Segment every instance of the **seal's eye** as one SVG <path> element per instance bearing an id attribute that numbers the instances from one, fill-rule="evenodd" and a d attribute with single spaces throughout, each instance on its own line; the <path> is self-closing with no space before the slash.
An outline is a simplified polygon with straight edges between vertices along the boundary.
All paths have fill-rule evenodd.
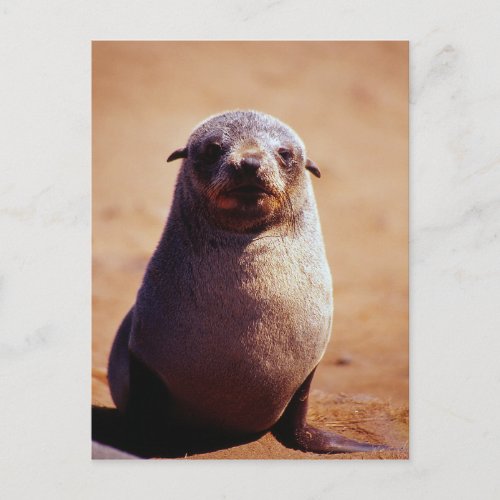
<path id="1" fill-rule="evenodd" d="M 292 153 L 289 149 L 285 148 L 279 148 L 278 151 L 278 153 L 280 157 L 285 163 L 289 163 L 292 158 Z"/>
<path id="2" fill-rule="evenodd" d="M 206 161 L 211 162 L 213 162 L 217 160 L 222 154 L 222 147 L 220 144 L 216 143 L 211 143 L 206 146 L 203 155 Z"/>

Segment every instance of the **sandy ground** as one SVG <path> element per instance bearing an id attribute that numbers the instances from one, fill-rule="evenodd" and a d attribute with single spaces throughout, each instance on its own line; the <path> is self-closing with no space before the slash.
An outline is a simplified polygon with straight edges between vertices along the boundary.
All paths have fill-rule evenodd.
<path id="1" fill-rule="evenodd" d="M 319 425 L 361 440 L 388 443 L 395 447 L 408 447 L 408 44 L 402 42 L 350 43 L 312 42 L 247 43 L 97 42 L 93 45 L 93 396 L 93 405 L 113 408 L 106 381 L 107 359 L 116 328 L 134 301 L 146 264 L 158 241 L 171 202 L 173 187 L 180 162 L 165 164 L 165 159 L 174 149 L 183 146 L 192 128 L 205 117 L 229 109 L 256 109 L 271 113 L 293 127 L 305 141 L 309 156 L 320 166 L 322 179 L 313 178 L 334 283 L 335 313 L 332 340 L 314 379 L 310 419 Z M 284 448 L 270 433 L 256 441 L 208 452 L 194 454 L 192 458 L 324 458 Z M 406 451 L 369 454 L 335 455 L 328 458 L 406 458 Z"/>

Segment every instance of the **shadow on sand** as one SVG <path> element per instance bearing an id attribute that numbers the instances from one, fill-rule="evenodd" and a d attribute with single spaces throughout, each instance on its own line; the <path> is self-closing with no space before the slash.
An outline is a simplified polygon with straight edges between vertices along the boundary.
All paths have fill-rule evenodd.
<path id="1" fill-rule="evenodd" d="M 164 425 L 160 428 L 152 424 L 147 426 L 135 426 L 114 408 L 101 407 L 92 405 L 92 440 L 142 458 L 183 458 L 191 455 L 207 453 L 248 443 L 258 439 L 262 434 L 233 438 L 210 433 L 168 427 Z"/>

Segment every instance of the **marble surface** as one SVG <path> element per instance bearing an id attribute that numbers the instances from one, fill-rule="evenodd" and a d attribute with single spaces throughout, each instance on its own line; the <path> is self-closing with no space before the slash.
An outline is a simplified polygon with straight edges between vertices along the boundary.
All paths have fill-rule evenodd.
<path id="1" fill-rule="evenodd" d="M 169 498 L 359 498 L 363 492 L 374 498 L 496 498 L 499 490 L 500 429 L 499 425 L 500 353 L 500 126 L 499 3 L 489 0 L 474 2 L 374 2 L 271 0 L 220 2 L 197 1 L 108 2 L 4 1 L 0 3 L 0 24 L 2 75 L 0 222 L 3 235 L 0 254 L 0 396 L 2 403 L 0 433 L 0 464 L 3 498 L 85 498 L 165 496 Z M 409 39 L 411 52 L 411 154 L 410 220 L 411 236 L 411 460 L 407 462 L 244 462 L 204 463 L 112 461 L 90 462 L 90 191 L 90 68 L 92 39 L 208 39 Z"/>

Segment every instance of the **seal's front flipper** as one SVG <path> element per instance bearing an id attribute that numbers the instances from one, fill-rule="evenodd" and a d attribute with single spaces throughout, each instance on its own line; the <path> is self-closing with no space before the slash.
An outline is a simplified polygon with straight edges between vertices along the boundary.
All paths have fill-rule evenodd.
<path id="1" fill-rule="evenodd" d="M 172 441 L 172 424 L 170 416 L 170 396 L 167 388 L 160 378 L 141 361 L 133 352 L 129 351 L 130 379 L 130 387 L 125 416 L 128 435 L 137 453 L 142 456 L 161 456 L 168 451 Z"/>
<path id="2" fill-rule="evenodd" d="M 128 404 L 130 385 L 130 371 L 129 350 L 128 346 L 132 328 L 134 309 L 133 306 L 123 320 L 114 339 L 108 363 L 108 382 L 113 401 L 119 410 L 124 413 Z"/>
<path id="3" fill-rule="evenodd" d="M 159 428 L 166 426 L 170 419 L 170 396 L 167 388 L 157 375 L 151 370 L 138 358 L 133 353 L 129 351 L 130 375 L 130 392 L 126 412 L 127 416 L 134 422 L 139 422 L 146 427 L 150 429 L 154 427 Z"/>
<path id="4" fill-rule="evenodd" d="M 357 442 L 332 432 L 315 428 L 308 425 L 306 419 L 310 386 L 315 371 L 314 369 L 297 391 L 288 405 L 283 415 L 273 430 L 277 438 L 287 446 L 305 451 L 317 453 L 342 453 L 355 452 L 378 451 L 391 449 L 388 446 Z"/>

